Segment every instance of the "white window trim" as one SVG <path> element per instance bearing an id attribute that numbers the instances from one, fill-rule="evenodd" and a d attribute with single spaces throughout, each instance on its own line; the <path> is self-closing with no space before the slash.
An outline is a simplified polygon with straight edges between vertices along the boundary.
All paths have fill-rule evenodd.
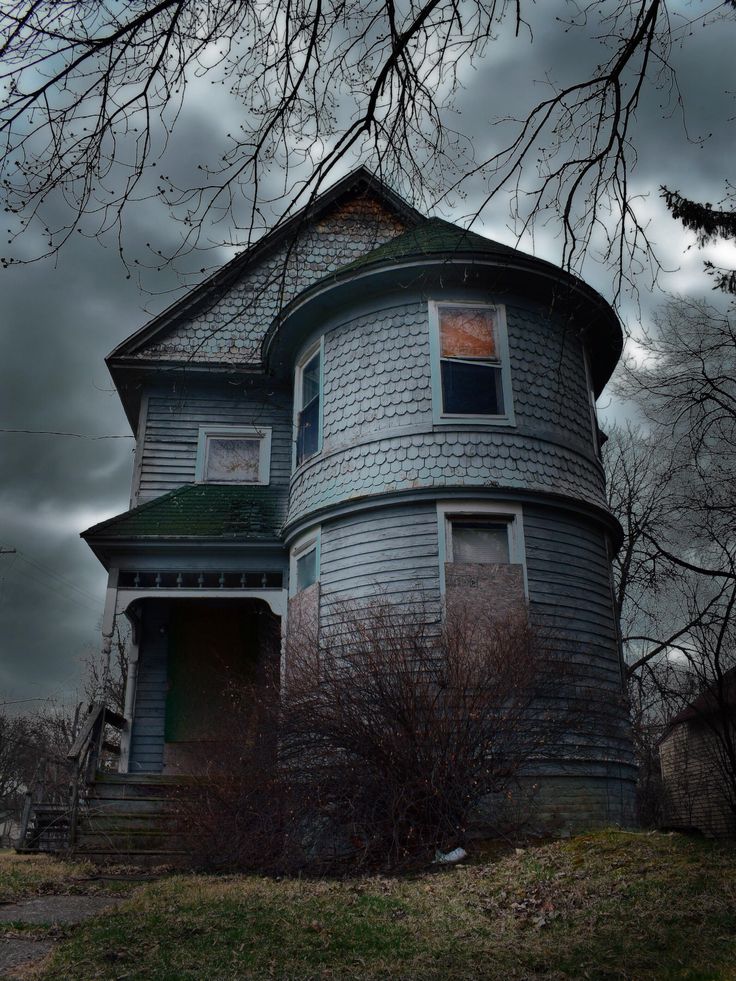
<path id="1" fill-rule="evenodd" d="M 298 594 L 297 585 L 297 560 L 314 547 L 316 551 L 316 582 L 320 582 L 321 544 L 321 528 L 316 528 L 300 536 L 292 545 L 290 551 L 289 574 L 289 598 Z"/>
<path id="2" fill-rule="evenodd" d="M 270 470 L 272 429 L 268 427 L 244 426 L 226 426 L 200 426 L 198 432 L 198 441 L 195 474 L 195 482 L 228 485 L 258 486 L 268 485 L 270 481 Z M 260 439 L 259 464 L 259 479 L 255 481 L 220 481 L 208 479 L 206 475 L 207 440 L 214 437 Z"/>
<path id="3" fill-rule="evenodd" d="M 592 378 L 592 374 L 588 352 L 583 345 L 583 357 L 585 373 L 587 394 L 592 432 L 592 441 L 596 458 L 601 461 L 602 457 L 601 448 L 598 436 L 600 427 L 597 412 L 597 406 L 594 388 Z"/>
<path id="4" fill-rule="evenodd" d="M 443 596 L 445 592 L 445 564 L 452 561 L 452 549 L 451 526 L 453 518 L 499 518 L 508 522 L 510 564 L 522 565 L 525 596 L 528 600 L 528 586 L 525 543 L 523 524 L 523 510 L 521 505 L 501 502 L 463 501 L 437 502 L 440 588 Z"/>
<path id="5" fill-rule="evenodd" d="M 430 355 L 432 383 L 433 422 L 437 425 L 449 425 L 457 423 L 468 423 L 499 426 L 515 426 L 505 306 L 483 301 L 455 300 L 450 297 L 444 297 L 440 300 L 429 300 Z M 501 381 L 505 412 L 499 415 L 474 415 L 445 413 L 443 408 L 441 374 L 441 353 L 439 329 L 439 309 L 444 306 L 462 306 L 488 309 L 494 311 L 501 376 Z"/>
<path id="6" fill-rule="evenodd" d="M 323 396 L 324 384 L 324 334 L 317 342 L 309 346 L 298 359 L 295 368 L 293 396 L 293 437 L 292 470 L 293 471 L 312 460 L 322 452 L 323 438 L 323 410 L 324 400 Z M 318 351 L 320 355 L 319 402 L 318 427 L 318 443 L 316 452 L 298 463 L 297 462 L 298 430 L 299 415 L 301 411 L 301 394 L 303 369 Z"/>

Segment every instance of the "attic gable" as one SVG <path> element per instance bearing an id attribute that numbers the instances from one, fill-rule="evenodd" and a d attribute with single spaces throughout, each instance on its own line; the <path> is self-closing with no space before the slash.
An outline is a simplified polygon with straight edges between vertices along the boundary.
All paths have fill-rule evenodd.
<path id="1" fill-rule="evenodd" d="M 425 219 L 362 167 L 321 196 L 314 203 L 234 260 L 115 349 L 107 359 L 112 369 L 117 364 L 178 363 L 231 366 L 260 366 L 260 343 L 267 328 L 282 307 L 312 283 L 367 254 Z"/>

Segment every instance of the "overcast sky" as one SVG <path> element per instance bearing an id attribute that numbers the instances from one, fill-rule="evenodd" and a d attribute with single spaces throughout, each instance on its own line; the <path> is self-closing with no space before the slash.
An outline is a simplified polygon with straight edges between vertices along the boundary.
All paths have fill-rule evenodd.
<path id="1" fill-rule="evenodd" d="M 177 281 L 171 270 L 148 277 L 148 288 L 158 295 L 142 293 L 135 279 L 128 279 L 113 247 L 78 235 L 56 259 L 0 272 L 0 428 L 80 433 L 85 438 L 0 432 L 0 545 L 18 552 L 0 556 L 0 702 L 48 697 L 75 699 L 83 657 L 98 646 L 106 574 L 79 536 L 83 529 L 128 507 L 134 442 L 102 359 L 112 348 L 172 300 Z M 637 191 L 650 196 L 640 204 L 663 263 L 671 271 L 661 277 L 661 286 L 676 293 L 707 295 L 711 286 L 702 272 L 703 253 L 686 248 L 693 241 L 667 215 L 656 192 L 665 183 L 701 200 L 718 201 L 733 170 L 736 19 L 692 33 L 674 53 L 691 135 L 713 133 L 703 149 L 686 139 L 678 113 L 662 120 L 655 92 L 642 104 L 636 131 L 638 162 L 633 175 Z M 462 104 L 464 126 L 480 147 L 490 139 L 493 119 L 540 99 L 541 82 L 549 72 L 563 82 L 581 63 L 597 61 L 597 47 L 564 33 L 551 16 L 552 2 L 536 13 L 533 42 L 525 35 L 489 47 L 483 63 L 466 76 Z M 177 153 L 185 155 L 222 133 L 234 108 L 196 90 L 178 127 Z M 174 245 L 180 233 L 161 212 L 146 206 L 130 212 L 126 230 L 129 240 Z M 500 198 L 476 230 L 514 245 L 508 226 L 508 199 Z M 559 255 L 553 228 L 549 227 L 522 241 L 522 248 L 554 261 Z M 609 299 L 612 288 L 611 271 L 591 263 L 586 270 L 586 279 Z M 643 278 L 640 285 L 643 317 L 664 298 Z M 470 199 L 440 210 L 442 217 L 458 219 L 472 208 L 478 189 L 470 189 Z M 717 262 L 736 265 L 734 246 L 713 246 L 707 254 Z M 637 307 L 630 303 L 621 309 L 630 331 L 636 332 Z M 706 8 L 697 3 L 672 5 L 692 15 Z M 610 416 L 626 412 L 603 397 Z M 120 436 L 129 438 L 91 439 L 98 436 Z"/>

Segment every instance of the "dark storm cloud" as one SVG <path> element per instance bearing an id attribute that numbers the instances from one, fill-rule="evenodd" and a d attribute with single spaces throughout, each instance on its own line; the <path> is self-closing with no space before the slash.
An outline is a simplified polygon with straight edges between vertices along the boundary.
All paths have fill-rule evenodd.
<path id="1" fill-rule="evenodd" d="M 98 643 L 106 574 L 79 537 L 80 530 L 128 507 L 133 441 L 0 434 L 0 544 L 20 549 L 19 558 L 0 556 L 0 699 L 71 693 L 78 679 L 80 656 Z M 111 241 L 108 248 L 77 235 L 64 250 L 58 260 L 0 272 L 0 427 L 57 430 L 96 435 L 130 432 L 102 360 L 109 350 L 172 300 L 177 280 L 170 271 L 147 273 L 144 284 L 158 295 L 141 294 L 135 276 L 128 280 Z M 708 290 L 698 252 L 682 253 L 688 239 L 667 215 L 658 195 L 659 184 L 669 183 L 691 196 L 713 201 L 721 196 L 724 177 L 731 176 L 733 143 L 727 121 L 735 115 L 732 96 L 725 91 L 736 40 L 736 19 L 689 35 L 674 51 L 691 136 L 714 133 L 702 150 L 687 140 L 677 111 L 662 119 L 662 94 L 648 90 L 636 122 L 637 163 L 633 172 L 637 192 L 650 195 L 641 204 L 667 266 L 682 268 L 665 283 L 675 290 Z M 548 75 L 561 84 L 602 59 L 596 46 L 575 30 L 566 34 L 554 19 L 571 5 L 547 3 L 531 8 L 533 42 L 523 33 L 491 43 L 477 69 L 464 74 L 460 119 L 480 155 L 495 144 L 494 120 L 506 115 L 521 115 L 547 93 L 543 85 Z M 166 170 L 176 177 L 200 161 L 199 154 L 238 124 L 238 107 L 224 90 L 197 83 L 192 102 L 180 119 Z M 145 204 L 131 210 L 124 238 L 139 254 L 149 254 L 146 242 L 165 251 L 178 245 L 180 233 L 160 209 Z M 478 230 L 511 243 L 507 199 L 499 198 Z M 554 227 L 546 226 L 524 239 L 521 246 L 551 260 L 560 255 Z M 457 219 L 475 208 L 482 189 L 470 184 L 468 197 L 441 209 L 444 216 Z M 611 293 L 611 272 L 591 264 L 585 274 L 605 296 Z M 192 262 L 192 270 L 226 257 L 222 249 Z M 678 4 L 674 12 L 698 13 L 700 5 Z M 279 175 L 270 175 L 266 186 L 278 197 Z"/>

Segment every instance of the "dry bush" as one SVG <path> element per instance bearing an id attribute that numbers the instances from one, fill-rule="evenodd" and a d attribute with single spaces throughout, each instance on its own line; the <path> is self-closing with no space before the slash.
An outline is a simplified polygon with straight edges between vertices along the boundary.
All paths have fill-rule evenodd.
<path id="1" fill-rule="evenodd" d="M 418 604 L 407 610 L 380 599 L 369 604 L 333 607 L 319 634 L 305 629 L 289 639 L 287 675 L 278 698 L 276 684 L 263 684 L 234 692 L 233 733 L 210 757 L 202 775 L 196 777 L 184 813 L 200 864 L 219 867 L 330 870 L 417 866 L 461 843 L 474 810 L 484 804 L 486 821 L 490 821 L 527 766 L 572 724 L 559 695 L 563 671 L 546 638 L 530 625 L 523 611 L 499 620 L 457 609 L 440 625 Z"/>
<path id="2" fill-rule="evenodd" d="M 183 769 L 187 776 L 175 792 L 175 829 L 187 850 L 191 863 L 196 867 L 220 870 L 252 869 L 271 870 L 282 865 L 284 812 L 284 786 L 277 760 L 277 742 L 279 702 L 278 666 L 270 663 L 252 683 L 234 682 L 229 689 L 227 718 L 219 720 L 217 738 L 190 745 Z"/>
<path id="3" fill-rule="evenodd" d="M 365 606 L 343 605 L 331 609 L 329 625 L 323 626 L 319 637 L 304 635 L 289 644 L 290 661 L 282 703 L 280 761 L 292 787 L 302 785 L 301 831 L 311 818 L 314 833 L 304 851 L 308 861 L 394 866 L 423 861 L 460 843 L 475 808 L 512 788 L 524 767 L 560 731 L 560 708 L 550 709 L 550 694 L 559 681 L 559 668 L 541 634 L 530 626 L 523 610 L 499 620 L 463 609 L 450 611 L 444 624 L 435 623 L 419 603 L 407 610 L 379 599 Z"/>

